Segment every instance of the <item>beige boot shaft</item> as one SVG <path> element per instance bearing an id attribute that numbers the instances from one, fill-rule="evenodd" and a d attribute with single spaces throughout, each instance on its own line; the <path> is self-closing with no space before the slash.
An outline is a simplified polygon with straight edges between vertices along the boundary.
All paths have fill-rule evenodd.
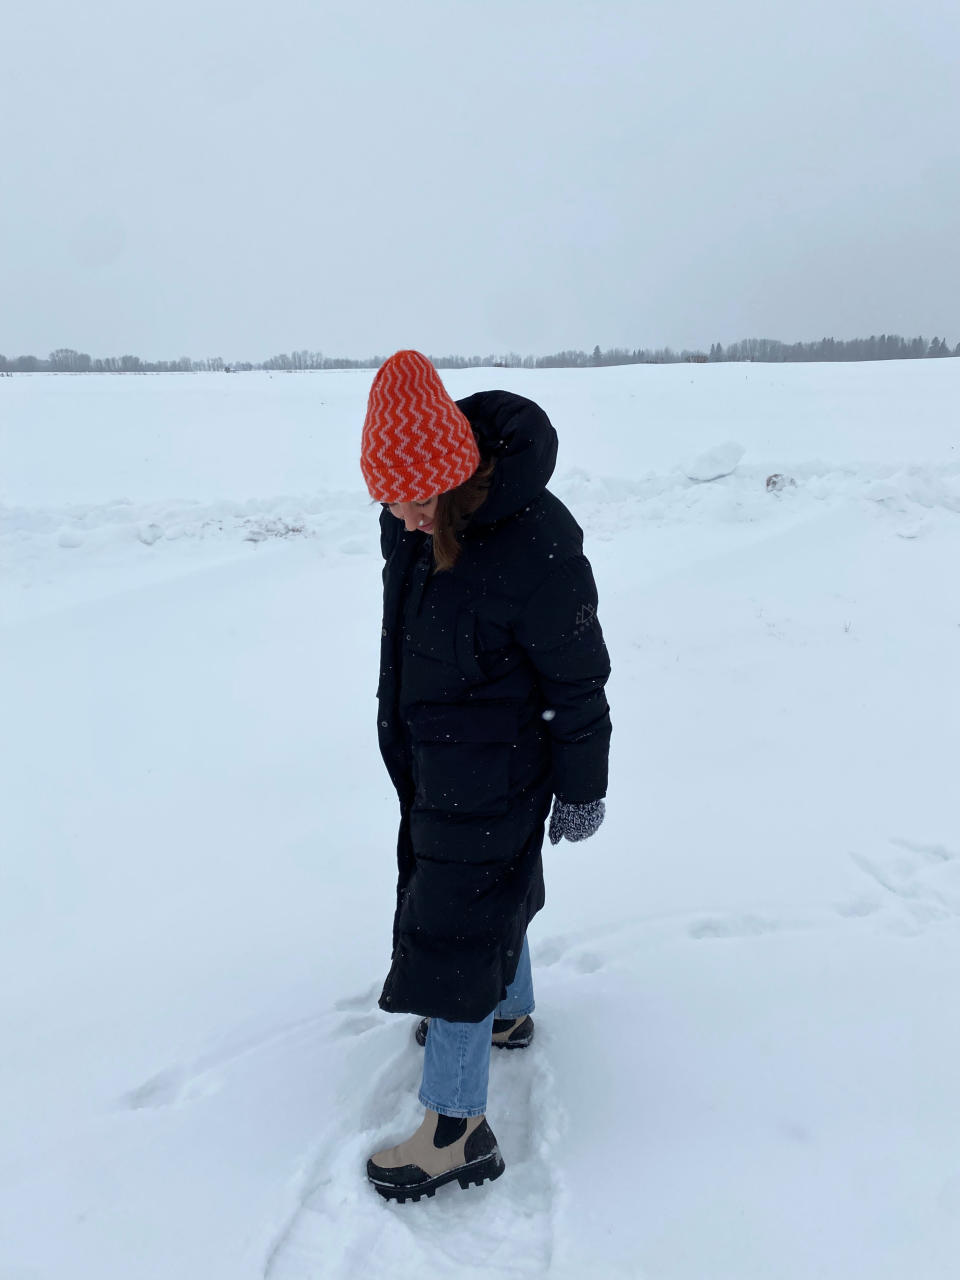
<path id="1" fill-rule="evenodd" d="M 396 1146 L 375 1154 L 372 1158 L 374 1164 L 384 1169 L 397 1168 L 412 1165 L 421 1169 L 431 1177 L 436 1177 L 466 1163 L 466 1143 L 470 1136 L 484 1121 L 483 1115 L 466 1119 L 466 1127 L 461 1137 L 450 1145 L 439 1148 L 434 1145 L 438 1116 L 436 1112 L 428 1109 L 418 1130 L 408 1139 Z"/>

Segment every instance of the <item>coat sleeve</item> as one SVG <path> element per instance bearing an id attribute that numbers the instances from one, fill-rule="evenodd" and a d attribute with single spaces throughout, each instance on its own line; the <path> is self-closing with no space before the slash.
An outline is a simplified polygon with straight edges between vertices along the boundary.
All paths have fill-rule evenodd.
<path id="1" fill-rule="evenodd" d="M 568 803 L 589 803 L 606 795 L 611 722 L 604 687 L 610 672 L 610 662 L 597 615 L 598 596 L 591 568 L 586 557 L 579 555 L 563 562 L 547 578 L 525 604 L 516 628 L 516 638 L 534 667 L 545 706 L 544 716 L 552 741 L 554 795 Z"/>

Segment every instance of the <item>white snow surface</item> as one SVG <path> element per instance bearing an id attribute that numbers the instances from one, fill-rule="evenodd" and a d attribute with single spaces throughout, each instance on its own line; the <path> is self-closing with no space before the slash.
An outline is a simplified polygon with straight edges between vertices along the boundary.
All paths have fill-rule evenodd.
<path id="1" fill-rule="evenodd" d="M 954 1280 L 960 1270 L 960 809 L 960 359 L 866 365 L 684 366 L 541 372 L 470 370 L 445 376 L 455 396 L 503 385 L 544 403 L 561 436 L 556 490 L 584 527 L 615 672 L 608 687 L 615 722 L 606 824 L 590 843 L 545 849 L 548 904 L 531 929 L 538 1031 L 531 1049 L 493 1059 L 489 1115 L 508 1167 L 497 1183 L 401 1206 L 382 1203 L 363 1178 L 365 1157 L 415 1127 L 420 1056 L 410 1018 L 384 1015 L 375 1004 L 390 954 L 396 803 L 377 753 L 374 720 L 380 601 L 377 513 L 363 491 L 356 461 L 369 373 L 27 377 L 0 380 L 0 698 L 4 724 L 0 786 L 0 1280 L 286 1280 L 532 1276 L 715 1280 Z M 732 438 L 744 449 L 732 475 L 693 483 L 684 464 Z M 767 492 L 774 472 L 796 483 Z"/>

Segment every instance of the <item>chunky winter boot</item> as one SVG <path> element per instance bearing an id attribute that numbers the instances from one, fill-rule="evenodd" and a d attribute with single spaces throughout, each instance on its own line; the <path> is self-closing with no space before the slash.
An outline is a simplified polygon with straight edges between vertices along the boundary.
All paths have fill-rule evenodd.
<path id="1" fill-rule="evenodd" d="M 496 1048 L 515 1049 L 526 1048 L 532 1041 L 534 1034 L 534 1022 L 531 1016 L 527 1015 L 517 1019 L 494 1019 L 491 1043 Z M 415 1037 L 419 1045 L 425 1046 L 428 1033 L 430 1018 L 422 1018 L 415 1029 Z"/>
<path id="2" fill-rule="evenodd" d="M 463 1189 L 500 1177 L 505 1167 L 495 1137 L 483 1116 L 461 1119 L 444 1116 L 428 1109 L 420 1128 L 409 1138 L 397 1146 L 375 1154 L 367 1163 L 367 1177 L 382 1197 L 402 1203 L 408 1200 L 419 1201 L 423 1196 L 432 1197 L 439 1187 L 455 1179 Z"/>

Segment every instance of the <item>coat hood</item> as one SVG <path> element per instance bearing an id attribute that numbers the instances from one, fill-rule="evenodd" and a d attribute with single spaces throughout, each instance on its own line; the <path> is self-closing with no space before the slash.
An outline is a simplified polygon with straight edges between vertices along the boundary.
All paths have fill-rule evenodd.
<path id="1" fill-rule="evenodd" d="M 496 467 L 488 496 L 471 519 L 471 525 L 491 525 L 520 511 L 543 492 L 555 469 L 557 453 L 557 435 L 545 412 L 535 402 L 513 393 L 497 390 L 478 393 L 456 402 L 473 429 L 482 455 L 496 458 Z"/>

